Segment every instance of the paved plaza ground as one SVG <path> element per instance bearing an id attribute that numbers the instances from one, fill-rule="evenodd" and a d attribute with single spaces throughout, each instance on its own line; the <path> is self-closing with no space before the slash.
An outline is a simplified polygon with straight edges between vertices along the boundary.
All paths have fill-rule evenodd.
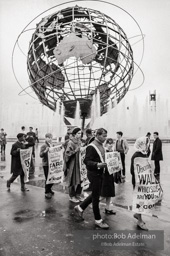
<path id="1" fill-rule="evenodd" d="M 84 213 L 85 221 L 81 222 L 75 218 L 73 212 L 74 204 L 69 202 L 67 191 L 60 186 L 54 186 L 55 196 L 50 200 L 44 199 L 44 178 L 41 163 L 39 156 L 39 148 L 41 144 L 36 146 L 36 164 L 35 177 L 31 180 L 27 186 L 31 191 L 22 193 L 17 182 L 11 185 L 11 191 L 7 193 L 6 186 L 6 181 L 10 175 L 10 151 L 12 143 L 8 141 L 7 145 L 5 162 L 1 157 L 0 164 L 0 191 L 1 195 L 0 204 L 0 256 L 15 256 L 22 255 L 26 256 L 39 255 L 45 256 L 84 255 L 96 256 L 99 255 L 148 255 L 146 256 L 155 255 L 170 255 L 170 159 L 170 144 L 163 144 L 163 148 L 164 160 L 161 164 L 161 183 L 164 193 L 162 202 L 156 206 L 155 215 L 158 217 L 153 217 L 145 216 L 144 219 L 150 231 L 164 231 L 164 250 L 154 250 L 150 242 L 144 248 L 134 247 L 128 249 L 122 246 L 120 249 L 99 246 L 98 249 L 94 248 L 94 241 L 87 241 L 84 235 L 95 234 L 100 231 L 95 230 L 92 210 L 90 206 Z M 110 227 L 109 231 L 104 231 L 106 235 L 107 232 L 116 233 L 129 231 L 130 232 L 139 232 L 132 212 L 126 208 L 132 204 L 132 190 L 130 170 L 130 159 L 134 151 L 131 144 L 126 160 L 126 167 L 127 177 L 126 182 L 116 186 L 116 196 L 113 200 L 113 206 L 116 211 L 116 216 L 105 216 L 104 211 L 104 205 L 101 203 L 101 212 L 103 217 Z M 145 234 L 144 230 L 139 233 Z"/>

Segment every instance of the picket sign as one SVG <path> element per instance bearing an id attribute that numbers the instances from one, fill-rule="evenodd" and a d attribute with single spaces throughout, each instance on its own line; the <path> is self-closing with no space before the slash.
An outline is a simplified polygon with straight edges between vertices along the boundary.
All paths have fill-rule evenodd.
<path id="1" fill-rule="evenodd" d="M 48 153 L 49 168 L 48 175 L 47 179 L 46 184 L 60 184 L 63 180 L 63 166 L 64 162 L 63 155 L 63 149 L 62 145 L 56 145 L 58 146 L 50 147 Z"/>
<path id="2" fill-rule="evenodd" d="M 31 162 L 32 152 L 33 148 L 32 150 L 32 147 L 27 148 L 29 149 L 20 149 L 20 155 L 21 163 L 24 174 L 24 181 L 25 183 L 29 181 L 29 170 Z"/>
<path id="3" fill-rule="evenodd" d="M 87 177 L 87 171 L 85 163 L 84 165 L 84 160 L 86 152 L 86 146 L 82 147 L 80 149 L 79 159 L 80 167 L 80 177 L 82 182 L 81 183 L 81 187 L 83 187 L 83 189 L 87 189 L 88 188 L 90 183 Z"/>
<path id="4" fill-rule="evenodd" d="M 136 213 L 141 214 L 152 215 L 152 211 L 154 210 L 154 207 L 157 202 L 162 199 L 163 191 L 159 182 L 155 177 L 154 174 L 154 170 L 148 159 L 149 158 L 144 158 L 138 157 L 134 159 L 134 165 L 135 179 L 136 183 L 133 195 L 133 201 L 132 210 Z"/>
<path id="5" fill-rule="evenodd" d="M 105 155 L 105 163 L 106 161 L 108 171 L 110 175 L 120 171 L 122 168 L 122 164 L 121 162 L 120 153 L 116 151 L 114 152 L 106 152 Z"/>

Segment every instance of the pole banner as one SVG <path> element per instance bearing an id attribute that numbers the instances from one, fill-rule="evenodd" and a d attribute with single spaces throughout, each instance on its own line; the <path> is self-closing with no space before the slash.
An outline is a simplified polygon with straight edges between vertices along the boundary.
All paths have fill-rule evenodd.
<path id="1" fill-rule="evenodd" d="M 46 184 L 51 184 L 55 183 L 56 184 L 60 184 L 62 182 L 63 178 L 63 162 L 64 164 L 63 157 L 63 150 L 62 145 L 57 145 L 59 146 L 50 147 L 48 152 L 49 170 L 47 179 Z"/>
<path id="2" fill-rule="evenodd" d="M 86 151 L 86 145 L 85 147 L 81 147 L 80 150 L 79 158 L 80 160 L 80 174 L 82 183 L 81 184 L 81 188 L 82 186 L 84 190 L 85 189 L 89 187 L 89 183 L 90 183 L 87 177 L 87 173 L 86 164 L 85 166 L 84 162 Z"/>
<path id="3" fill-rule="evenodd" d="M 21 163 L 24 174 L 24 182 L 28 182 L 29 180 L 29 170 L 31 162 L 32 152 L 32 147 L 31 147 L 27 149 L 20 149 L 20 155 Z"/>

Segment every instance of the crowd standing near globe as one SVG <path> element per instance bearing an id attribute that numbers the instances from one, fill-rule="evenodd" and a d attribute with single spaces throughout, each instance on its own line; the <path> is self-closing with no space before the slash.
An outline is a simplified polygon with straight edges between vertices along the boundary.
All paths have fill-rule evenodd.
<path id="1" fill-rule="evenodd" d="M 82 131 L 78 126 L 68 130 L 63 144 L 62 142 L 64 164 L 63 173 L 64 181 L 68 189 L 69 197 L 70 202 L 77 205 L 74 208 L 74 215 L 84 221 L 84 212 L 89 205 L 92 205 L 95 226 L 102 229 L 108 229 L 109 226 L 103 219 L 100 212 L 100 202 L 106 202 L 104 212 L 107 215 L 115 215 L 112 199 L 115 197 L 115 183 L 119 184 L 120 183 L 125 182 L 126 172 L 125 154 L 128 154 L 129 147 L 126 139 L 122 137 L 124 132 L 118 130 L 116 141 L 112 138 L 107 138 L 107 132 L 104 128 L 100 128 L 94 131 L 89 128 L 86 131 L 86 139 L 82 139 Z M 10 192 L 11 185 L 18 176 L 20 176 L 21 186 L 21 191 L 29 191 L 25 186 L 24 178 L 24 174 L 21 163 L 20 156 L 20 149 L 23 149 L 32 147 L 33 149 L 32 159 L 35 158 L 35 153 L 34 149 L 36 137 L 37 135 L 33 131 L 33 127 L 29 126 L 29 130 L 26 134 L 26 129 L 23 125 L 20 130 L 23 131 L 17 134 L 17 142 L 12 145 L 11 154 L 12 163 L 11 168 L 12 176 L 7 181 L 7 188 Z M 45 179 L 45 199 L 51 199 L 55 192 L 52 190 L 53 184 L 46 184 L 49 171 L 48 152 L 50 147 L 54 146 L 53 141 L 53 137 L 51 133 L 47 133 L 45 136 L 45 141 L 40 148 L 40 156 L 42 159 L 42 163 Z M 144 137 L 137 139 L 134 146 L 136 152 L 132 155 L 131 160 L 130 172 L 132 176 L 132 183 L 134 189 L 135 187 L 134 160 L 136 157 L 149 158 L 151 151 L 150 145 L 151 143 L 151 134 L 149 131 Z M 151 157 L 155 165 L 154 174 L 156 178 L 160 183 L 160 165 L 159 161 L 163 161 L 162 144 L 157 131 L 152 134 L 154 139 Z M 105 160 L 105 152 L 112 152 L 116 151 L 120 153 L 122 165 L 122 170 L 116 173 L 116 174 L 120 173 L 120 182 L 116 180 L 119 176 L 109 174 Z M 86 152 L 84 162 L 87 169 L 87 176 L 89 180 L 89 189 L 84 189 L 81 183 L 80 164 L 79 160 L 80 148 L 86 146 Z M 133 215 L 137 222 L 137 226 L 144 230 L 149 230 L 142 218 L 142 215 L 137 213 Z M 6 138 L 6 134 L 2 128 L 1 130 L 1 141 L 3 136 Z M 85 195 L 84 191 L 87 191 L 86 196 Z"/>

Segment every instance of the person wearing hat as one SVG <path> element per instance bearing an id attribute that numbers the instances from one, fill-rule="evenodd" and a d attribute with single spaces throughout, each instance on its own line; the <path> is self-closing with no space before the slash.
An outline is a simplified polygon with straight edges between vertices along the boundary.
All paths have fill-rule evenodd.
<path id="1" fill-rule="evenodd" d="M 69 189 L 69 191 L 70 201 L 76 203 L 80 202 L 82 200 L 81 195 L 82 190 L 81 183 L 80 171 L 79 154 L 80 149 L 81 145 L 81 129 L 77 127 L 72 130 L 72 136 L 69 140 L 66 148 L 64 156 L 65 166 L 64 174 L 65 176 L 65 181 Z"/>
<path id="2" fill-rule="evenodd" d="M 25 140 L 24 136 L 26 135 L 23 133 L 19 133 L 17 136 L 17 142 L 15 142 L 12 146 L 10 154 L 11 154 L 11 171 L 12 175 L 8 181 L 7 179 L 7 188 L 9 192 L 11 183 L 13 183 L 16 178 L 20 175 L 21 189 L 21 191 L 27 191 L 29 190 L 25 187 L 24 178 L 24 174 L 21 163 L 20 154 L 20 149 L 24 149 L 29 147 L 32 144 L 27 144 L 27 146 L 24 142 Z"/>

